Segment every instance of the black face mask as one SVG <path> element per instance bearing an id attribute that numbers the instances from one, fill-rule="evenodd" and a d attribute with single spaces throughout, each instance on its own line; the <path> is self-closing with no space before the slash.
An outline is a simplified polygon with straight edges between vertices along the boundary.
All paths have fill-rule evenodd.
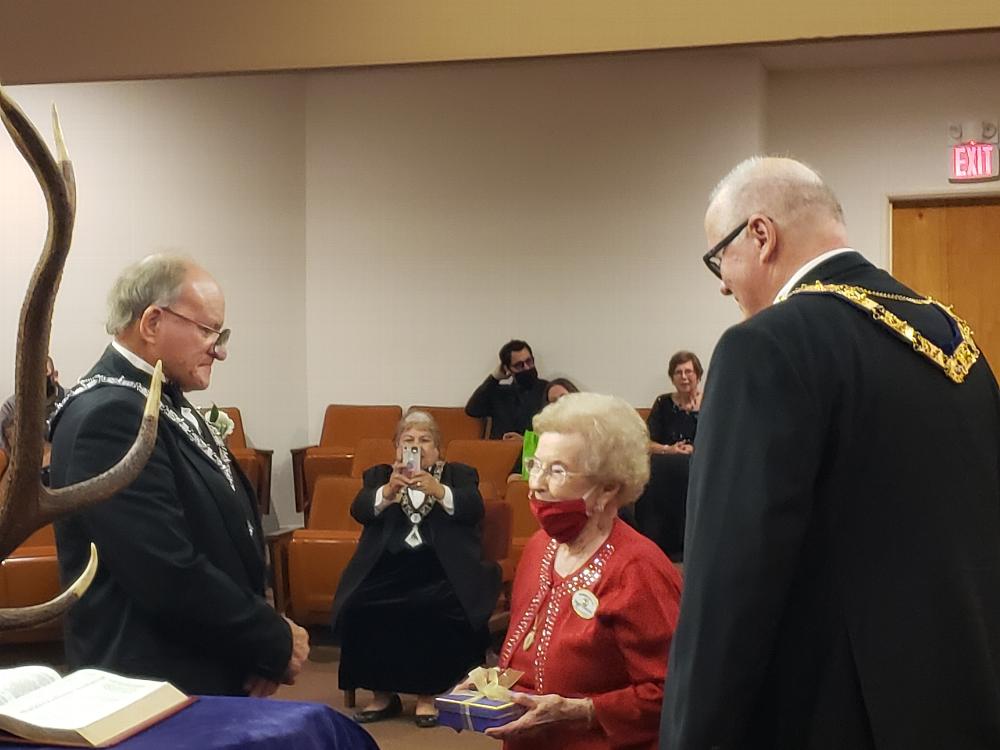
<path id="1" fill-rule="evenodd" d="M 537 370 L 536 368 L 531 368 L 529 369 L 514 373 L 513 377 L 518 386 L 524 389 L 534 386 L 539 381 Z"/>
<path id="2" fill-rule="evenodd" d="M 49 399 L 53 398 L 57 392 L 57 387 L 55 382 L 52 376 L 46 376 L 45 390 L 46 396 Z"/>

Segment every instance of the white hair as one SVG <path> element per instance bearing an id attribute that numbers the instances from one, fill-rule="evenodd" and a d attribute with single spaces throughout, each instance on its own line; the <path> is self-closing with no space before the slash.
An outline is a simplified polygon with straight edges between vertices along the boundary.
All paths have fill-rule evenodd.
<path id="1" fill-rule="evenodd" d="M 791 158 L 755 156 L 741 162 L 721 180 L 711 193 L 709 205 L 717 231 L 724 232 L 733 228 L 753 213 L 763 213 L 776 220 L 793 221 L 803 214 L 815 215 L 819 214 L 844 224 L 843 210 L 836 196 L 816 171 L 802 163 Z"/>
<path id="2" fill-rule="evenodd" d="M 533 418 L 534 431 L 540 434 L 551 432 L 581 435 L 585 445 L 582 458 L 586 471 L 600 481 L 621 484 L 618 500 L 620 506 L 638 499 L 649 479 L 650 471 L 648 428 L 633 407 L 621 398 L 593 393 L 569 393 L 546 407 Z"/>
<path id="3" fill-rule="evenodd" d="M 106 331 L 115 337 L 140 318 L 145 310 L 151 305 L 167 306 L 173 303 L 179 295 L 188 271 L 194 265 L 190 259 L 180 256 L 165 254 L 155 254 L 147 257 L 123 270 L 112 286 L 108 296 L 108 315 L 106 323 Z"/>

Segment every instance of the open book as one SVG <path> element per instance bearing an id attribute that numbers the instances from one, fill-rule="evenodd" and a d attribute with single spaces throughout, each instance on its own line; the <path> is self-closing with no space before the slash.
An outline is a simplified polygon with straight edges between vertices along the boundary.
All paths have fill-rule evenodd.
<path id="1" fill-rule="evenodd" d="M 0 741 L 11 741 L 16 737 L 37 743 L 89 747 L 107 747 L 117 743 L 190 704 L 193 700 L 168 683 L 122 677 L 95 669 L 83 669 L 62 678 L 53 670 L 39 665 L 0 670 Z"/>

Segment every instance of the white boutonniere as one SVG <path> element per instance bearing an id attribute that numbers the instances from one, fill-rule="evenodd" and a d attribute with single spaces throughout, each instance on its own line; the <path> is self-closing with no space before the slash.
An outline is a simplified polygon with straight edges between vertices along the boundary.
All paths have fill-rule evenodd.
<path id="1" fill-rule="evenodd" d="M 209 425 L 216 433 L 220 441 L 224 441 L 231 435 L 235 428 L 235 423 L 226 413 L 213 404 L 210 410 L 208 410 L 205 416 L 206 421 Z"/>

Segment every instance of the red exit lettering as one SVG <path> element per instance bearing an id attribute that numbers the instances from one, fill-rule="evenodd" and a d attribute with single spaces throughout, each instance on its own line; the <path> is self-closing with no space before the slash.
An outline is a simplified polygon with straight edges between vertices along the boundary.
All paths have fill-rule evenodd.
<path id="1" fill-rule="evenodd" d="M 950 174 L 950 181 L 964 181 L 987 180 L 992 179 L 998 176 L 998 163 L 995 144 L 970 142 L 965 144 L 956 145 L 951 147 Z"/>

